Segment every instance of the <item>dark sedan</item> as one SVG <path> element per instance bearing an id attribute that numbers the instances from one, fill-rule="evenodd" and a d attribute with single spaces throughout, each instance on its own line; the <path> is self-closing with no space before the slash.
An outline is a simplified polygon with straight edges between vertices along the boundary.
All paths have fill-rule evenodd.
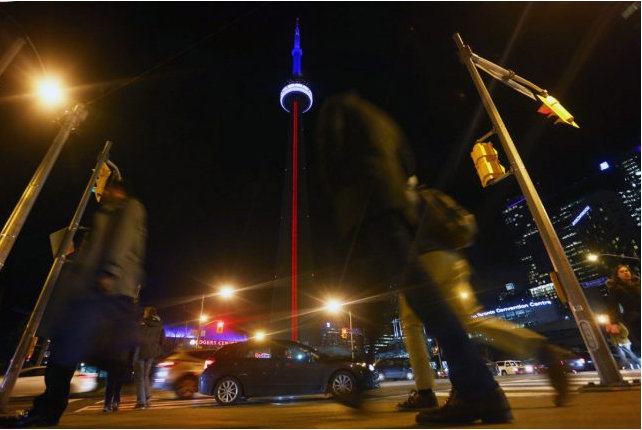
<path id="1" fill-rule="evenodd" d="M 243 342 L 224 346 L 208 359 L 209 364 L 200 377 L 199 390 L 201 394 L 214 396 L 217 402 L 222 405 L 231 405 L 242 399 L 253 397 L 318 394 L 328 393 L 337 399 L 348 398 L 357 391 L 377 388 L 378 384 L 374 370 L 367 365 L 328 357 L 305 345 L 287 340 L 264 340 Z"/>

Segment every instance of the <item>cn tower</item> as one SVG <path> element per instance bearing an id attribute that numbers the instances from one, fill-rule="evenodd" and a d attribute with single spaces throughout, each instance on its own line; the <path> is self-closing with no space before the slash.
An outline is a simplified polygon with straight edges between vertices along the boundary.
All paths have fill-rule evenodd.
<path id="1" fill-rule="evenodd" d="M 282 238 L 289 236 L 290 241 L 290 303 L 291 339 L 297 341 L 299 336 L 298 318 L 299 308 L 299 258 L 300 254 L 299 243 L 303 230 L 307 228 L 307 194 L 305 184 L 305 160 L 303 156 L 302 135 L 302 115 L 311 109 L 313 102 L 313 95 L 311 90 L 302 79 L 301 59 L 303 52 L 301 48 L 299 22 L 297 18 L 294 36 L 294 45 L 292 51 L 292 72 L 291 77 L 281 91 L 280 96 L 281 107 L 290 115 L 291 146 L 289 150 L 288 165 L 285 191 L 290 190 L 289 203 L 290 214 L 282 213 Z M 284 229 L 288 219 L 290 223 L 289 235 L 286 235 Z M 285 201 L 288 197 L 284 191 L 284 213 L 286 208 Z M 303 218 L 305 226 L 301 226 L 299 221 Z"/>

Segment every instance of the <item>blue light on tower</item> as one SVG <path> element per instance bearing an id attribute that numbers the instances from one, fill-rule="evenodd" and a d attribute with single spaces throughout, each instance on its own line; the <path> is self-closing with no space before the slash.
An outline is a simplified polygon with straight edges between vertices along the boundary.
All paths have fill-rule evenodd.
<path id="1" fill-rule="evenodd" d="M 282 89 L 280 95 L 280 103 L 282 107 L 286 112 L 291 113 L 295 100 L 301 113 L 307 112 L 313 106 L 313 95 L 311 90 L 301 78 L 302 77 L 301 60 L 303 52 L 301 48 L 300 38 L 299 21 L 297 17 L 294 38 L 294 45 L 291 52 L 293 61 L 292 66 L 292 78 Z"/>

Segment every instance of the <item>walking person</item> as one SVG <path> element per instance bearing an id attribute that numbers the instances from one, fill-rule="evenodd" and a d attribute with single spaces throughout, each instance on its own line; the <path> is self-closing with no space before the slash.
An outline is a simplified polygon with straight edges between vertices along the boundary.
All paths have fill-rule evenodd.
<path id="1" fill-rule="evenodd" d="M 372 104 L 354 94 L 330 97 L 321 109 L 318 128 L 317 143 L 322 172 L 329 192 L 332 196 L 335 219 L 340 233 L 345 240 L 364 241 L 373 266 L 380 271 L 380 285 L 382 289 L 392 284 L 405 295 L 407 303 L 420 320 L 430 329 L 447 355 L 452 386 L 451 396 L 444 406 L 423 411 L 417 415 L 417 422 L 424 424 L 470 424 L 480 420 L 484 423 L 506 423 L 512 420 L 511 409 L 504 393 L 494 379 L 452 308 L 444 305 L 446 298 L 422 260 L 414 239 L 419 217 L 417 209 L 405 196 L 407 178 L 412 174 L 412 157 L 402 132 L 390 117 Z"/>
<path id="2" fill-rule="evenodd" d="M 138 333 L 139 339 L 134 355 L 134 371 L 137 395 L 137 402 L 134 408 L 138 409 L 150 407 L 150 399 L 152 395 L 151 370 L 155 359 L 160 355 L 165 338 L 165 335 L 161 320 L 155 307 L 145 307 L 143 317 L 139 327 Z"/>
<path id="3" fill-rule="evenodd" d="M 146 237 L 146 215 L 144 207 L 140 201 L 131 196 L 128 186 L 119 180 L 111 179 L 105 188 L 100 206 L 94 215 L 91 229 L 85 237 L 77 255 L 61 275 L 53 299 L 48 308 L 40 330 L 52 339 L 50 356 L 45 373 L 45 392 L 34 399 L 30 410 L 2 424 L 11 427 L 52 426 L 57 425 L 67 406 L 71 379 L 78 363 L 84 359 L 106 369 L 118 363 L 126 366 L 131 358 L 131 352 L 135 344 L 137 313 L 135 301 L 142 276 Z"/>
<path id="4" fill-rule="evenodd" d="M 107 370 L 103 412 L 116 412 L 120 409 L 121 393 L 121 389 L 123 384 L 131 373 L 131 366 L 124 363 L 112 363 Z"/>
<path id="5" fill-rule="evenodd" d="M 632 345 L 632 349 L 636 354 L 640 354 L 641 307 L 641 297 L 640 278 L 634 276 L 627 265 L 619 264 L 615 268 L 612 277 L 606 282 L 607 290 L 607 303 L 609 312 L 610 322 L 606 326 L 607 333 L 616 335 L 619 333 L 617 324 L 622 322 L 629 330 L 629 335 Z"/>

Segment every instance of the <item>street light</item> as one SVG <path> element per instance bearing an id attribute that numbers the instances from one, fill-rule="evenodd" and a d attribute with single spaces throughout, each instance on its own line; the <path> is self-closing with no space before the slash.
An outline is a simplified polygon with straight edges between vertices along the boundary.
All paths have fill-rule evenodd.
<path id="1" fill-rule="evenodd" d="M 336 299 L 331 299 L 326 302 L 325 309 L 332 313 L 338 313 L 342 308 L 344 304 Z M 354 348 L 353 331 L 351 311 L 348 306 L 349 323 L 350 337 L 350 342 L 351 358 L 354 362 Z"/>
<path id="2" fill-rule="evenodd" d="M 200 342 L 202 329 L 202 324 L 208 320 L 208 316 L 203 314 L 204 307 L 205 293 L 203 293 L 201 300 L 201 307 L 199 316 L 198 333 L 197 332 L 196 346 L 197 350 L 200 346 Z M 234 296 L 236 290 L 233 286 L 229 285 L 223 285 L 219 290 L 218 295 L 224 299 L 228 299 Z"/>
<path id="3" fill-rule="evenodd" d="M 60 82 L 57 78 L 49 77 L 40 79 L 36 84 L 38 98 L 41 103 L 47 107 L 51 107 L 58 106 L 65 101 L 65 95 Z"/>
<path id="4" fill-rule="evenodd" d="M 613 254 L 605 253 L 601 253 L 597 254 L 593 253 L 589 253 L 587 256 L 587 261 L 592 262 L 598 262 L 600 257 L 610 257 L 622 259 L 634 260 L 639 262 L 641 258 L 630 256 Z"/>

